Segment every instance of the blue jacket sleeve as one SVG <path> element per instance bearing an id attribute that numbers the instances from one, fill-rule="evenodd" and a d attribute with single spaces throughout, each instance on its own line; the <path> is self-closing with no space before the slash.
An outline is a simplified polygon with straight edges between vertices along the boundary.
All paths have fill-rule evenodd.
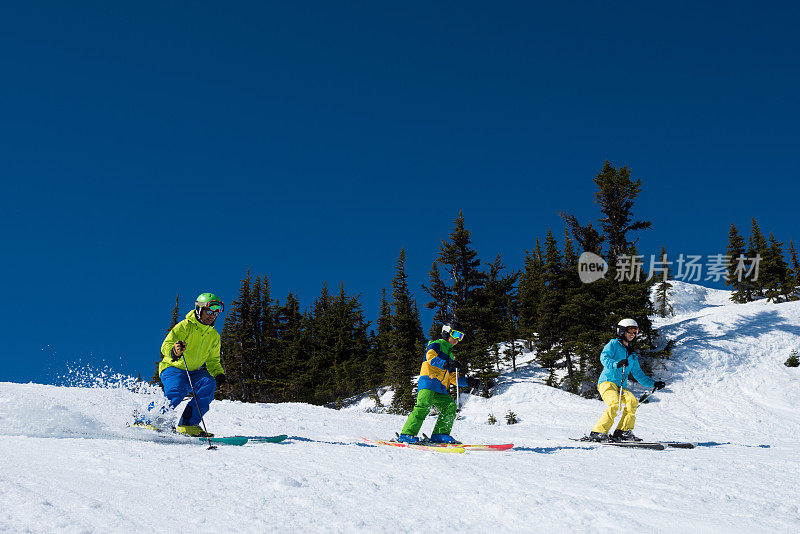
<path id="1" fill-rule="evenodd" d="M 601 362 L 605 368 L 610 369 L 616 368 L 616 364 L 623 358 L 616 358 L 616 352 L 614 349 L 614 343 L 608 342 L 602 351 L 600 356 Z"/>
<path id="2" fill-rule="evenodd" d="M 634 357 L 629 359 L 630 370 L 632 374 L 638 382 L 647 388 L 651 388 L 655 386 L 655 382 L 643 372 L 640 366 L 639 361 L 638 355 L 633 355 Z"/>
<path id="3" fill-rule="evenodd" d="M 446 354 L 442 352 L 438 344 L 436 343 L 432 343 L 428 345 L 426 353 L 426 358 L 429 364 L 435 367 L 443 370 L 446 368 L 446 364 L 450 361 L 450 357 Z M 436 354 L 433 356 L 432 352 Z"/>

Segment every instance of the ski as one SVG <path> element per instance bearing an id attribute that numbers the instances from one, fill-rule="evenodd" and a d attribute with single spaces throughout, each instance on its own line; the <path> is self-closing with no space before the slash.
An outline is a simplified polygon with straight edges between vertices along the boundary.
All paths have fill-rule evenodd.
<path id="1" fill-rule="evenodd" d="M 513 443 L 501 444 L 477 444 L 447 443 L 441 443 L 431 442 L 427 435 L 423 434 L 423 440 L 419 443 L 422 445 L 440 447 L 460 447 L 467 450 L 478 451 L 504 451 L 513 448 Z"/>
<path id="2" fill-rule="evenodd" d="M 190 437 L 201 441 L 206 444 L 210 438 L 211 443 L 216 443 L 220 444 L 240 446 L 245 444 L 248 442 L 248 438 L 243 436 L 212 437 L 211 438 L 192 436 Z"/>
<path id="3" fill-rule="evenodd" d="M 501 444 L 448 444 L 432 443 L 423 441 L 420 444 L 433 447 L 446 448 L 451 448 L 458 447 L 463 448 L 468 451 L 504 451 L 513 448 L 513 443 Z"/>
<path id="4" fill-rule="evenodd" d="M 696 447 L 698 443 L 692 442 L 661 442 L 670 447 L 676 448 L 680 448 L 691 449 Z"/>
<path id="5" fill-rule="evenodd" d="M 380 445 L 405 448 L 442 453 L 465 453 L 465 448 L 461 446 L 444 447 L 419 444 L 404 443 L 395 441 L 377 440 L 373 440 L 363 437 L 361 438 L 366 442 L 375 445 Z"/>
<path id="6" fill-rule="evenodd" d="M 591 441 L 586 437 L 581 438 L 569 438 L 570 440 L 577 441 L 589 444 L 596 445 L 613 446 L 627 448 L 638 448 L 654 450 L 663 450 L 666 448 L 664 444 L 659 442 L 628 441 L 619 442 L 607 441 Z"/>
<path id="7" fill-rule="evenodd" d="M 181 440 L 174 443 L 179 443 L 184 439 L 190 442 L 194 442 L 194 440 L 198 440 L 207 444 L 209 439 L 213 443 L 228 445 L 240 446 L 245 444 L 249 441 L 249 437 L 241 436 L 213 437 L 209 438 L 197 436 L 191 436 L 172 431 L 165 431 L 149 424 L 144 424 L 140 422 L 134 422 L 131 426 L 132 428 L 136 428 L 153 431 L 158 435 L 165 436 L 174 436 L 180 438 Z"/>
<path id="8" fill-rule="evenodd" d="M 239 437 L 246 437 L 250 443 L 278 443 L 283 441 L 287 439 L 289 435 L 277 435 L 275 436 L 236 436 Z"/>

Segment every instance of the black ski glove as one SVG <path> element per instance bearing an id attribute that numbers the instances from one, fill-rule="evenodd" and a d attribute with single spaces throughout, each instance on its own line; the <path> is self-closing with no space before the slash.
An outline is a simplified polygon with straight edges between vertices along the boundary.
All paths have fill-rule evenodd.
<path id="1" fill-rule="evenodd" d="M 446 363 L 446 370 L 449 372 L 461 371 L 462 368 L 463 370 L 463 365 L 459 362 L 455 360 L 451 360 Z"/>
<path id="2" fill-rule="evenodd" d="M 182 355 L 186 348 L 186 344 L 184 340 L 176 341 L 172 348 L 170 356 L 171 356 L 172 361 L 176 361 L 182 357 Z"/>
<path id="3" fill-rule="evenodd" d="M 655 381 L 654 386 L 656 390 L 660 390 L 664 388 L 666 384 L 665 383 L 664 381 Z"/>
<path id="4" fill-rule="evenodd" d="M 618 368 L 627 367 L 628 365 L 628 359 L 626 358 L 617 363 L 616 367 Z"/>
<path id="5" fill-rule="evenodd" d="M 224 373 L 217 374 L 214 378 L 216 382 L 217 386 L 219 386 L 226 383 L 227 379 Z"/>

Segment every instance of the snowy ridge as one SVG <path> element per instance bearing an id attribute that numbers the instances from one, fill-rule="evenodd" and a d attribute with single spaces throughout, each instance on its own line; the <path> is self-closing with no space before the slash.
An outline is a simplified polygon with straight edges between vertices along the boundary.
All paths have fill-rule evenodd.
<path id="1" fill-rule="evenodd" d="M 217 435 L 290 434 L 287 442 L 206 450 L 204 446 L 125 427 L 133 412 L 160 395 L 155 391 L 135 392 L 125 388 L 86 388 L 0 382 L 0 457 L 5 459 L 0 475 L 0 532 L 276 532 L 288 529 L 327 532 L 429 532 L 436 529 L 476 532 L 594 532 L 610 529 L 651 532 L 791 532 L 800 528 L 800 508 L 790 489 L 798 486 L 800 455 L 800 371 L 782 365 L 792 350 L 800 347 L 800 303 L 733 305 L 725 292 L 676 282 L 673 297 L 677 315 L 655 321 L 662 335 L 677 342 L 672 359 L 655 373 L 669 385 L 638 410 L 636 433 L 647 439 L 693 440 L 702 444 L 698 449 L 653 451 L 587 447 L 566 439 L 587 433 L 605 407 L 600 401 L 585 399 L 542 385 L 547 375 L 525 355 L 518 360 L 518 371 L 503 374 L 492 399 L 462 396 L 464 407 L 452 433 L 461 440 L 516 443 L 511 452 L 450 455 L 366 446 L 359 436 L 387 438 L 399 431 L 405 417 L 366 411 L 373 404 L 366 398 L 343 411 L 301 404 L 248 404 L 216 400 L 205 421 Z M 503 424 L 507 410 L 517 413 L 519 424 Z M 500 421 L 496 426 L 486 424 L 490 412 Z M 429 434 L 434 421 L 428 420 L 422 430 Z"/>

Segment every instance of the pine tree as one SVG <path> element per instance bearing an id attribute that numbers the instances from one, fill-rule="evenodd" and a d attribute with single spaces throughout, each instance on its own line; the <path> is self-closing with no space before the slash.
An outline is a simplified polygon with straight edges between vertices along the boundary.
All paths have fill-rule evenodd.
<path id="1" fill-rule="evenodd" d="M 429 277 L 430 281 L 428 285 L 422 285 L 423 289 L 427 292 L 432 300 L 424 305 L 428 308 L 434 310 L 433 320 L 429 334 L 432 339 L 436 339 L 440 331 L 441 325 L 451 320 L 453 314 L 452 309 L 452 305 L 453 296 L 450 288 L 441 278 L 438 264 L 435 260 L 429 272 Z"/>
<path id="2" fill-rule="evenodd" d="M 252 277 L 248 269 L 245 278 L 241 281 L 238 297 L 231 302 L 227 309 L 221 335 L 221 351 L 224 356 L 224 365 L 228 382 L 227 387 L 218 392 L 219 397 L 251 402 L 257 399 L 254 381 L 256 380 L 254 362 L 256 355 L 253 327 Z"/>
<path id="3" fill-rule="evenodd" d="M 655 294 L 655 310 L 658 315 L 663 318 L 674 314 L 674 310 L 669 301 L 671 294 L 672 284 L 668 282 L 671 278 L 671 271 L 668 266 L 668 260 L 666 250 L 662 244 L 660 255 L 660 260 L 664 266 L 665 270 L 662 274 L 661 279 L 657 284 Z"/>
<path id="4" fill-rule="evenodd" d="M 480 269 L 481 263 L 476 251 L 472 248 L 470 233 L 465 226 L 463 213 L 459 213 L 455 223 L 455 227 L 449 236 L 449 240 L 442 240 L 429 284 L 423 288 L 433 300 L 427 304 L 428 308 L 437 310 L 430 332 L 433 339 L 438 338 L 442 323 L 455 318 L 467 332 L 464 341 L 459 343 L 457 350 L 457 359 L 469 367 L 470 362 L 490 346 L 482 346 L 474 334 L 480 328 L 484 328 L 486 317 L 483 291 L 488 275 Z M 449 277 L 447 281 L 441 278 L 438 267 L 442 268 Z"/>
<path id="5" fill-rule="evenodd" d="M 402 248 L 397 262 L 395 275 L 391 282 L 392 291 L 390 348 L 387 357 L 388 363 L 387 368 L 389 381 L 395 392 L 392 404 L 392 410 L 399 413 L 406 413 L 413 408 L 415 400 L 413 394 L 412 380 L 419 372 L 425 341 L 416 303 L 410 291 L 405 270 L 406 253 Z"/>
<path id="6" fill-rule="evenodd" d="M 175 304 L 172 312 L 170 326 L 166 331 L 165 336 L 169 334 L 172 329 L 178 323 L 180 318 L 179 311 L 179 293 L 176 295 Z M 163 390 L 163 385 L 160 380 L 159 366 L 163 356 L 159 351 L 157 359 L 155 362 L 155 371 L 149 382 L 152 385 L 158 384 Z"/>
<path id="7" fill-rule="evenodd" d="M 539 361 L 543 367 L 550 369 L 555 368 L 561 356 L 557 346 L 561 341 L 564 326 L 561 321 L 561 307 L 566 298 L 566 294 L 561 284 L 563 278 L 562 269 L 562 258 L 552 231 L 548 230 L 545 240 L 545 251 L 543 273 L 543 278 L 545 289 L 537 311 L 537 322 L 536 329 L 538 336 L 536 345 Z"/>
<path id="8" fill-rule="evenodd" d="M 645 229 L 651 229 L 651 221 L 634 221 L 632 210 L 635 200 L 640 195 L 642 182 L 640 179 L 635 180 L 631 179 L 631 171 L 625 166 L 618 170 L 606 161 L 603 168 L 594 181 L 600 190 L 594 194 L 596 201 L 599 205 L 604 216 L 599 220 L 609 246 L 609 261 L 615 261 L 618 256 L 629 253 L 639 239 L 628 241 L 629 233 Z"/>
<path id="9" fill-rule="evenodd" d="M 538 310 L 545 287 L 543 276 L 544 260 L 538 237 L 533 251 L 526 252 L 524 269 L 520 279 L 518 291 L 519 313 L 519 326 L 520 334 L 524 339 L 529 340 L 529 351 L 535 336 L 538 314 Z"/>
<path id="10" fill-rule="evenodd" d="M 314 396 L 310 386 L 311 382 L 308 369 L 308 356 L 310 352 L 310 343 L 309 336 L 306 326 L 308 319 L 301 311 L 300 301 L 291 291 L 282 306 L 279 300 L 276 304 L 276 314 L 277 348 L 279 366 L 275 378 L 281 384 L 276 386 L 276 396 L 283 401 L 306 402 L 313 402 Z"/>
<path id="11" fill-rule="evenodd" d="M 624 167 L 618 170 L 606 161 L 603 168 L 594 181 L 598 188 L 595 199 L 603 215 L 599 221 L 602 234 L 589 224 L 582 226 L 574 215 L 561 213 L 581 249 L 606 257 L 610 268 L 605 278 L 590 284 L 583 284 L 569 294 L 567 308 L 570 319 L 564 345 L 579 356 L 574 378 L 568 381 L 569 389 L 576 389 L 575 381 L 582 381 L 577 387 L 584 394 L 597 396 L 593 383 L 602 369 L 599 358 L 600 351 L 609 338 L 611 327 L 622 318 L 632 317 L 640 324 L 639 354 L 645 357 L 651 355 L 657 333 L 648 317 L 653 313 L 653 304 L 649 297 L 652 283 L 635 276 L 621 276 L 634 273 L 618 272 L 622 260 L 633 260 L 638 254 L 636 247 L 637 238 L 631 239 L 631 233 L 650 228 L 651 222 L 643 220 L 636 220 L 633 214 L 633 206 L 641 191 L 641 180 L 632 180 L 631 171 Z M 607 243 L 609 251 L 604 255 L 602 249 Z"/>
<path id="12" fill-rule="evenodd" d="M 751 234 L 749 244 L 748 252 L 747 256 L 755 261 L 763 261 L 767 255 L 769 247 L 767 241 L 760 230 L 757 220 L 752 217 L 751 226 Z M 748 283 L 755 298 L 760 298 L 765 296 L 764 279 L 760 271 L 757 278 L 754 273 L 748 279 Z"/>
<path id="13" fill-rule="evenodd" d="M 386 289 L 382 287 L 376 325 L 376 329 L 374 330 L 370 339 L 370 350 L 369 355 L 364 364 L 365 379 L 369 388 L 376 388 L 389 383 L 387 372 L 387 359 L 391 349 L 391 307 L 387 299 Z"/>
<path id="14" fill-rule="evenodd" d="M 783 300 L 789 300 L 791 292 L 789 280 L 790 272 L 787 264 L 784 258 L 782 247 L 782 243 L 779 243 L 772 233 L 770 233 L 768 248 L 764 257 L 762 268 L 762 272 L 764 291 L 768 302 L 780 302 Z"/>
<path id="15" fill-rule="evenodd" d="M 800 300 L 800 261 L 798 261 L 798 257 L 792 240 L 790 238 L 790 260 L 791 264 L 790 279 L 790 284 L 792 288 L 790 295 L 790 300 Z"/>
<path id="16" fill-rule="evenodd" d="M 727 250 L 727 254 L 731 262 L 728 271 L 728 278 L 724 284 L 732 288 L 731 301 L 739 303 L 745 303 L 753 300 L 752 288 L 750 284 L 737 269 L 742 259 L 746 257 L 747 252 L 745 248 L 745 242 L 739 233 L 735 225 L 731 223 Z"/>

